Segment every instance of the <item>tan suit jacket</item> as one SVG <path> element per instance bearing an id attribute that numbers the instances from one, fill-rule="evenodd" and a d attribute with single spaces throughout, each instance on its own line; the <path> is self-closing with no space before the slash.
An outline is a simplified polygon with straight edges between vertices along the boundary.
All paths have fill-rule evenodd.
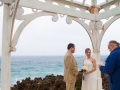
<path id="1" fill-rule="evenodd" d="M 76 77 L 78 74 L 78 68 L 77 63 L 74 57 L 71 53 L 71 52 L 68 51 L 65 56 L 64 59 L 64 81 L 67 83 L 75 83 L 76 81 Z"/>

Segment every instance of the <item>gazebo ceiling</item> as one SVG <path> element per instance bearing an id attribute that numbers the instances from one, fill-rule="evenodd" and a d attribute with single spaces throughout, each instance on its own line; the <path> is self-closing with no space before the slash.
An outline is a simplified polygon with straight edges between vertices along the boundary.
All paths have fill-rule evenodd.
<path id="1" fill-rule="evenodd" d="M 93 6 L 97 7 L 101 9 L 105 9 L 113 5 L 118 5 L 119 7 L 120 0 L 34 0 L 37 1 L 44 1 L 44 2 L 48 1 L 52 1 L 62 3 L 67 5 L 76 7 L 82 9 L 86 10 L 90 10 L 91 6 Z M 14 1 L 16 0 L 4 0 L 5 3 L 9 3 L 9 4 L 13 2 Z M 3 0 L 0 0 L 1 3 L 0 4 L 1 7 L 3 3 Z"/>
<path id="2" fill-rule="evenodd" d="M 104 7 L 107 5 L 112 5 L 116 3 L 119 3 L 120 1 L 120 0 L 37 0 L 40 1 L 55 1 L 63 3 L 74 4 L 80 5 L 87 6 L 87 7 L 95 5 L 95 6 Z M 16 0 L 4 0 L 5 3 L 11 3 L 12 2 Z M 2 0 L 0 0 L 0 2 L 2 2 L 4 1 Z M 1 4 L 2 3 L 0 3 L 0 4 Z"/>
<path id="3" fill-rule="evenodd" d="M 99 5 L 103 5 L 104 4 L 112 2 L 110 3 L 113 4 L 119 1 L 120 0 L 56 0 L 59 1 L 66 1 L 75 3 L 80 4 L 85 4 L 91 6 L 92 6 L 92 2 L 96 2 L 98 6 Z"/>
<path id="4" fill-rule="evenodd" d="M 120 2 L 120 0 L 51 0 L 54 1 L 66 4 L 71 5 L 76 7 L 81 8 L 88 10 L 90 10 L 88 9 L 92 6 L 100 7 L 98 8 L 102 9 L 112 5 L 117 4 Z"/>
<path id="5" fill-rule="evenodd" d="M 80 2 L 72 0 L 51 0 L 54 1 L 59 2 L 65 4 L 74 6 L 80 8 L 87 10 L 89 10 L 90 6 L 91 5 L 87 5 L 83 3 L 85 2 Z M 81 1 L 83 0 L 79 0 Z"/>

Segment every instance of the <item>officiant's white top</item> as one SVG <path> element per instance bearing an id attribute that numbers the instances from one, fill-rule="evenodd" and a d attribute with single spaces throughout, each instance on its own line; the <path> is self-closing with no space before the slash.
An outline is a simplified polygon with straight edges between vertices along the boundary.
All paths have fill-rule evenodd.
<path id="1" fill-rule="evenodd" d="M 85 80 L 82 80 L 82 89 L 80 90 L 97 90 L 96 87 L 97 89 L 96 84 L 97 84 L 94 76 L 95 76 L 95 73 L 93 72 L 85 75 Z M 93 68 L 93 64 L 89 59 L 85 59 L 83 63 L 83 65 L 88 67 L 88 71 L 89 71 Z"/>

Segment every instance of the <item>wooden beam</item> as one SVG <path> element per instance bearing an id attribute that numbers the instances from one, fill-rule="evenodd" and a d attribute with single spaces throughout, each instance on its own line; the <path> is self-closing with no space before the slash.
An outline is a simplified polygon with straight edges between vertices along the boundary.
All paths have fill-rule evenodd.
<path id="1" fill-rule="evenodd" d="M 10 4 L 16 0 L 4 0 L 4 3 L 9 4 Z"/>
<path id="2" fill-rule="evenodd" d="M 87 13 L 83 11 L 79 11 L 69 8 L 64 7 L 62 6 L 58 6 L 53 4 L 42 2 L 35 0 L 37 1 L 33 0 L 20 0 L 20 1 L 19 5 L 23 7 L 31 8 L 41 10 L 47 11 L 55 13 L 67 15 L 80 18 L 91 20 L 95 20 L 95 15 L 89 13 L 89 14 L 88 16 L 88 13 Z"/>
<path id="3" fill-rule="evenodd" d="M 111 16 L 115 16 L 119 14 L 120 14 L 120 6 L 117 7 L 104 12 L 97 14 L 96 15 L 96 20 L 99 20 L 111 17 Z"/>
<path id="4" fill-rule="evenodd" d="M 107 18 L 113 16 L 120 14 L 120 6 L 113 9 L 111 9 L 107 11 L 101 13 L 95 14 L 87 13 L 82 11 L 78 11 L 70 8 L 62 7 L 64 6 L 59 6 L 52 4 L 38 1 L 30 0 L 20 0 L 20 1 L 19 5 L 23 7 L 31 8 L 35 9 L 42 10 L 55 13 L 67 15 L 71 16 L 85 19 L 90 20 L 95 20 L 95 21 Z"/>
<path id="5" fill-rule="evenodd" d="M 64 0 L 51 0 L 53 1 L 62 3 L 67 5 L 74 6 L 78 8 L 83 8 L 81 9 L 89 10 L 90 7 L 88 5 L 84 5 L 81 3 L 76 2 L 74 1 L 72 2 Z"/>
<path id="6" fill-rule="evenodd" d="M 112 1 L 105 3 L 104 3 L 101 5 L 98 6 L 102 9 L 108 6 L 113 5 L 116 3 L 119 3 L 120 1 L 120 0 L 112 0 Z"/>

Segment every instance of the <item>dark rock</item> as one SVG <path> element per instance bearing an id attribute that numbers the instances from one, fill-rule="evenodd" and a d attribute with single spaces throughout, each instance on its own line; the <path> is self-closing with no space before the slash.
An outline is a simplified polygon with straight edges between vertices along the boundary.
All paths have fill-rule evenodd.
<path id="1" fill-rule="evenodd" d="M 108 75 L 101 73 L 102 81 L 102 83 L 103 89 L 108 90 L 110 90 L 109 85 L 108 79 Z"/>
<path id="2" fill-rule="evenodd" d="M 66 90 L 65 87 L 66 89 L 66 85 L 64 81 L 63 80 L 63 76 L 61 75 L 54 76 L 53 73 L 52 75 L 48 75 L 44 78 L 43 79 L 40 77 L 36 78 L 33 80 L 32 81 L 30 77 L 29 77 L 24 80 L 20 81 L 22 82 L 18 81 L 17 81 L 15 85 L 12 87 L 11 86 L 11 90 Z M 108 76 L 104 74 L 101 74 L 102 79 L 102 83 L 103 89 L 107 90 L 111 90 L 109 89 Z M 82 78 L 81 74 L 80 76 L 79 74 L 77 77 L 76 85 L 75 83 L 76 90 L 81 90 Z"/>

